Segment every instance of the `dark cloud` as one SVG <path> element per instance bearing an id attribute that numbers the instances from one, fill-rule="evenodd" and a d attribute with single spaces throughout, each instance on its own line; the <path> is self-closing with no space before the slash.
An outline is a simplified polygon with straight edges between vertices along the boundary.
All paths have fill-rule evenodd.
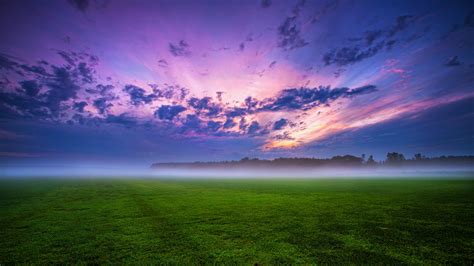
<path id="1" fill-rule="evenodd" d="M 181 127 L 179 127 L 178 132 L 184 134 L 193 132 L 198 134 L 211 135 L 222 135 L 227 133 L 220 131 L 222 127 L 222 123 L 218 121 L 208 120 L 210 121 L 204 121 L 198 117 L 200 116 L 193 114 L 189 114 L 191 115 L 187 115 L 183 122 Z"/>
<path id="2" fill-rule="evenodd" d="M 168 67 L 168 65 L 169 65 L 167 61 L 163 59 L 161 59 L 158 61 L 158 65 L 161 67 Z"/>
<path id="3" fill-rule="evenodd" d="M 235 107 L 233 107 L 226 111 L 226 116 L 231 118 L 245 115 L 247 112 L 245 108 Z"/>
<path id="4" fill-rule="evenodd" d="M 222 124 L 221 122 L 218 122 L 210 120 L 210 121 L 207 122 L 207 130 L 211 132 L 216 132 L 221 128 Z"/>
<path id="5" fill-rule="evenodd" d="M 61 102 L 66 101 L 70 99 L 76 98 L 77 91 L 81 88 L 76 82 L 74 78 L 74 75 L 71 71 L 64 67 L 57 67 L 53 66 L 54 71 L 53 78 L 47 82 L 46 86 L 47 85 L 50 89 L 47 94 L 47 100 L 49 104 L 49 108 L 53 114 L 57 114 L 59 111 Z"/>
<path id="6" fill-rule="evenodd" d="M 250 125 L 248 127 L 248 134 L 256 134 L 260 128 L 260 126 L 258 122 L 256 121 L 252 121 Z"/>
<path id="7" fill-rule="evenodd" d="M 464 22 L 464 26 L 467 27 L 474 27 L 474 11 L 472 11 L 465 17 Z"/>
<path id="8" fill-rule="evenodd" d="M 81 125 L 87 124 L 85 123 L 88 121 L 83 115 L 79 114 L 74 114 L 72 117 L 72 119 L 68 121 L 68 124 L 72 124 L 77 123 Z"/>
<path id="9" fill-rule="evenodd" d="M 177 57 L 180 56 L 190 56 L 189 45 L 186 41 L 182 40 L 177 44 L 169 43 L 169 50 L 172 55 Z"/>
<path id="10" fill-rule="evenodd" d="M 17 63 L 13 57 L 5 55 L 0 55 L 0 66 L 2 73 L 11 78 L 19 80 L 20 88 L 13 87 L 16 92 L 5 93 L 1 103 L 4 109 L 14 113 L 20 116 L 35 117 L 39 119 L 56 120 L 60 120 L 64 112 L 74 106 L 68 106 L 68 101 L 77 98 L 77 94 L 81 87 L 94 81 L 93 76 L 95 72 L 93 68 L 97 62 L 97 58 L 85 53 L 78 53 L 61 51 L 57 53 L 65 60 L 66 64 L 59 66 L 50 64 L 45 61 L 40 61 L 36 64 L 31 65 Z M 12 72 L 18 74 L 18 77 L 12 76 Z"/>
<path id="11" fill-rule="evenodd" d="M 301 32 L 300 27 L 297 22 L 297 16 L 287 17 L 283 23 L 278 27 L 278 41 L 277 45 L 282 48 L 286 50 L 292 50 L 298 48 L 305 47 L 308 43 L 301 36 Z"/>
<path id="12" fill-rule="evenodd" d="M 459 31 L 469 30 L 474 27 L 474 11 L 469 11 L 471 12 L 467 15 L 465 17 L 462 23 L 462 24 L 457 23 L 453 25 L 452 26 L 450 30 L 441 37 L 441 39 L 445 39 L 449 37 L 452 33 L 461 32 Z"/>
<path id="13" fill-rule="evenodd" d="M 155 117 L 157 117 L 162 120 L 173 120 L 173 118 L 177 116 L 180 113 L 186 110 L 186 108 L 180 105 L 173 105 L 175 106 L 169 105 L 161 105 L 155 112 Z"/>
<path id="14" fill-rule="evenodd" d="M 259 103 L 260 102 L 256 99 L 251 97 L 247 97 L 244 101 L 245 106 L 247 107 L 247 111 L 252 111 L 256 108 Z"/>
<path id="15" fill-rule="evenodd" d="M 188 100 L 188 105 L 193 108 L 199 112 L 206 111 L 206 115 L 211 117 L 217 115 L 222 111 L 222 107 L 217 103 L 212 102 L 212 98 L 211 97 L 207 97 L 199 98 L 193 97 Z"/>
<path id="16" fill-rule="evenodd" d="M 449 58 L 448 59 L 445 64 L 446 66 L 450 67 L 454 66 L 458 66 L 462 64 L 461 63 L 458 58 L 458 56 L 453 56 Z"/>
<path id="17" fill-rule="evenodd" d="M 359 46 L 344 47 L 335 49 L 323 55 L 323 62 L 327 65 L 335 64 L 339 66 L 343 66 L 355 63 L 361 61 L 365 59 L 373 56 L 379 52 L 384 46 L 384 43 L 379 43 L 376 45 L 368 48 Z"/>
<path id="18" fill-rule="evenodd" d="M 85 106 L 89 105 L 85 102 L 83 101 L 80 102 L 76 102 L 73 104 L 73 108 L 76 110 L 81 113 L 85 111 L 84 110 Z"/>
<path id="19" fill-rule="evenodd" d="M 263 105 L 259 110 L 260 111 L 298 110 L 307 110 L 320 105 L 325 104 L 342 97 L 351 97 L 376 91 L 376 87 L 372 85 L 369 85 L 353 89 L 345 88 L 337 88 L 331 89 L 328 85 L 328 87 L 321 86 L 316 88 L 296 88 L 283 90 L 278 97 L 274 99 L 269 103 Z"/>
<path id="20" fill-rule="evenodd" d="M 383 33 L 383 31 L 381 30 L 374 30 L 370 31 L 367 31 L 365 34 L 365 38 L 367 45 L 371 45 L 375 42 L 374 41 L 382 37 Z"/>
<path id="21" fill-rule="evenodd" d="M 227 118 L 223 126 L 224 129 L 229 129 L 235 127 L 237 124 L 234 120 L 233 118 Z"/>
<path id="22" fill-rule="evenodd" d="M 109 85 L 100 84 L 96 85 L 96 93 L 98 93 L 102 96 L 108 99 L 108 100 L 112 100 L 116 98 L 115 94 L 113 92 L 115 87 L 113 85 Z"/>
<path id="23" fill-rule="evenodd" d="M 85 62 L 81 62 L 78 66 L 78 70 L 82 77 L 82 81 L 86 83 L 93 83 L 94 81 L 93 75 L 94 69 L 88 66 Z"/>
<path id="24" fill-rule="evenodd" d="M 69 0 L 68 2 L 74 7 L 81 11 L 82 12 L 86 12 L 89 7 L 90 3 L 89 0 Z"/>
<path id="25" fill-rule="evenodd" d="M 35 74 L 41 77 L 51 76 L 43 66 L 38 65 L 34 65 L 30 66 L 24 64 L 19 67 L 24 71 L 28 72 L 31 74 Z"/>
<path id="26" fill-rule="evenodd" d="M 106 113 L 109 108 L 113 106 L 113 104 L 109 103 L 107 99 L 107 98 L 102 97 L 102 98 L 95 99 L 93 103 L 94 107 L 96 107 L 100 114 L 102 114 Z"/>
<path id="27" fill-rule="evenodd" d="M 339 0 L 332 0 L 330 1 L 324 5 L 319 9 L 317 11 L 313 16 L 311 22 L 314 23 L 318 22 L 324 16 L 328 13 L 336 9 L 339 5 Z"/>
<path id="28" fill-rule="evenodd" d="M 136 118 L 132 117 L 125 113 L 123 113 L 117 116 L 113 115 L 108 115 L 105 120 L 107 123 L 111 123 L 118 124 L 122 125 L 128 128 L 130 128 L 136 126 L 137 124 Z"/>
<path id="29" fill-rule="evenodd" d="M 246 122 L 246 119 L 243 117 L 242 116 L 239 122 L 239 128 L 241 131 L 245 131 L 247 129 L 248 125 Z"/>
<path id="30" fill-rule="evenodd" d="M 158 98 L 175 99 L 179 101 L 183 101 L 187 96 L 189 94 L 189 90 L 186 88 L 175 85 L 167 85 L 161 88 L 158 85 L 154 84 L 149 84 L 149 85 L 153 90 L 154 95 Z"/>
<path id="31" fill-rule="evenodd" d="M 261 0 L 261 7 L 263 8 L 267 8 L 271 6 L 272 5 L 272 1 L 270 0 Z"/>
<path id="32" fill-rule="evenodd" d="M 414 21 L 414 17 L 411 15 L 403 15 L 398 17 L 397 16 L 395 24 L 390 28 L 388 32 L 388 36 L 392 37 L 393 36 L 399 32 L 404 30 Z"/>
<path id="33" fill-rule="evenodd" d="M 40 90 L 40 86 L 38 84 L 36 80 L 24 80 L 26 81 L 21 81 L 20 84 L 22 88 L 27 95 L 32 97 L 37 96 Z"/>
<path id="34" fill-rule="evenodd" d="M 341 47 L 332 49 L 324 54 L 322 60 L 325 65 L 330 65 L 334 64 L 338 66 L 344 66 L 356 63 L 368 58 L 372 57 L 384 49 L 388 50 L 392 49 L 395 44 L 399 42 L 395 38 L 398 34 L 411 26 L 416 21 L 415 17 L 408 15 L 401 16 L 398 16 L 392 26 L 384 29 L 377 29 L 365 31 L 362 37 L 351 38 L 349 39 L 353 44 Z"/>
<path id="35" fill-rule="evenodd" d="M 353 90 L 348 90 L 345 95 L 346 96 L 352 97 L 353 96 L 365 94 L 371 93 L 377 91 L 376 86 L 372 85 L 368 85 L 364 86 L 352 89 Z"/>
<path id="36" fill-rule="evenodd" d="M 288 120 L 282 118 L 282 119 L 279 120 L 275 122 L 273 126 L 273 130 L 280 130 L 284 128 L 284 127 L 288 125 Z"/>
<path id="37" fill-rule="evenodd" d="M 5 117 L 14 118 L 19 116 L 26 117 L 47 118 L 51 116 L 50 110 L 47 108 L 47 104 L 39 99 L 25 95 L 22 95 L 15 93 L 0 92 L 0 117 Z"/>
<path id="38" fill-rule="evenodd" d="M 159 97 L 153 93 L 147 95 L 145 90 L 137 86 L 133 85 L 127 85 L 124 87 L 124 91 L 128 93 L 130 97 L 130 100 L 133 105 L 137 106 L 141 104 L 147 104 L 151 102 L 155 99 Z"/>
<path id="39" fill-rule="evenodd" d="M 202 122 L 198 116 L 193 114 L 190 114 L 186 116 L 186 117 L 181 128 L 181 132 L 185 133 L 193 131 L 195 132 L 199 132 L 201 128 L 201 122 Z"/>
<path id="40" fill-rule="evenodd" d="M 15 62 L 11 56 L 1 53 L 0 54 L 0 69 L 13 69 L 20 65 L 16 62 Z"/>

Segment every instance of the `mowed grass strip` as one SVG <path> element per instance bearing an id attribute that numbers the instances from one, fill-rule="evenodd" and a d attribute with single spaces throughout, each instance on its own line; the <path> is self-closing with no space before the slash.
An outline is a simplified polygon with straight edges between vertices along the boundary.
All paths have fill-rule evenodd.
<path id="1" fill-rule="evenodd" d="M 122 179 L 104 180 L 51 180 L 0 180 L 0 264 L 21 263 L 102 263 L 225 264 L 302 264 L 353 263 L 472 264 L 474 260 L 474 180 L 180 180 L 126 180 Z"/>

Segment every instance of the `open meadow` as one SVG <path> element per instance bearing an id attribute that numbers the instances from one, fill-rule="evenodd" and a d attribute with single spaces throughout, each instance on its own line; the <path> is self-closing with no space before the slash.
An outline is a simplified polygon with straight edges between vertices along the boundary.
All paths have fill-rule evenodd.
<path id="1" fill-rule="evenodd" d="M 305 179 L 243 180 L 85 179 L 23 179 L 19 180 L 5 179 L 0 181 L 0 265 L 15 263 L 144 263 L 189 264 L 214 263 L 233 264 L 320 263 L 343 264 L 352 263 L 391 264 L 395 263 L 434 264 L 474 264 L 474 180 L 409 180 L 405 179 L 363 180 L 326 179 L 316 180 Z"/>

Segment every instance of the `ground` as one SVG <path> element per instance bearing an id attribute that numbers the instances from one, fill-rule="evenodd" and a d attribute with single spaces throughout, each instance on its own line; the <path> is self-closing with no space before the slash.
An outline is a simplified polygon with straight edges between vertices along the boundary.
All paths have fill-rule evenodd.
<path id="1" fill-rule="evenodd" d="M 371 263 L 458 264 L 474 264 L 474 180 L 246 180 L 162 180 L 150 179 L 26 180 L 0 180 L 0 265 L 14 263 L 148 263 L 193 264 L 209 263 L 242 264 L 310 263 L 323 264 Z"/>

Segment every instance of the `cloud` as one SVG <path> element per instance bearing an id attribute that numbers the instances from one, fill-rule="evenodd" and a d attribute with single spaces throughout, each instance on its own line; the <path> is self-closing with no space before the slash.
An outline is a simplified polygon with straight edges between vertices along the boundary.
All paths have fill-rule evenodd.
<path id="1" fill-rule="evenodd" d="M 181 128 L 181 132 L 184 133 L 190 132 L 192 131 L 196 132 L 200 131 L 201 126 L 201 122 L 202 122 L 197 115 L 192 114 L 188 114 L 185 119 Z"/>
<path id="2" fill-rule="evenodd" d="M 367 31 L 365 34 L 365 39 L 368 45 L 372 45 L 374 42 L 376 40 L 382 37 L 383 33 L 383 31 L 381 30 L 370 30 L 372 31 Z"/>
<path id="3" fill-rule="evenodd" d="M 394 25 L 390 28 L 388 32 L 388 36 L 392 37 L 393 36 L 399 32 L 404 30 L 409 26 L 412 21 L 413 23 L 414 17 L 411 15 L 401 15 L 403 16 L 398 16 Z"/>
<path id="4" fill-rule="evenodd" d="M 462 64 L 459 60 L 458 57 L 459 56 L 453 56 L 449 58 L 448 59 L 445 64 L 445 66 L 451 67 L 454 66 L 458 66 Z"/>
<path id="5" fill-rule="evenodd" d="M 464 22 L 464 26 L 467 27 L 472 27 L 470 28 L 474 27 L 474 11 L 472 11 L 465 17 Z"/>
<path id="6" fill-rule="evenodd" d="M 351 38 L 348 40 L 352 41 L 352 44 L 332 49 L 323 55 L 322 60 L 325 65 L 330 65 L 334 64 L 338 66 L 344 66 L 356 63 L 368 58 L 372 57 L 384 49 L 389 50 L 398 42 L 395 38 L 398 34 L 406 29 L 416 21 L 415 17 L 410 15 L 397 16 L 393 25 L 384 29 L 377 29 L 365 31 L 362 37 Z"/>
<path id="7" fill-rule="evenodd" d="M 162 120 L 173 120 L 173 118 L 177 116 L 180 113 L 186 110 L 186 108 L 180 105 L 173 105 L 175 106 L 169 105 L 161 105 L 155 112 L 155 117 L 157 117 Z"/>
<path id="8" fill-rule="evenodd" d="M 237 107 L 233 107 L 226 111 L 226 116 L 231 118 L 234 117 L 243 116 L 243 115 L 247 114 L 247 112 L 246 108 Z"/>
<path id="9" fill-rule="evenodd" d="M 305 47 L 308 43 L 301 36 L 301 32 L 300 27 L 297 22 L 297 16 L 287 17 L 283 23 L 278 27 L 278 41 L 277 45 L 285 50 L 292 50 L 298 48 Z"/>
<path id="10" fill-rule="evenodd" d="M 81 113 L 85 111 L 84 110 L 85 106 L 89 105 L 84 101 L 80 101 L 82 102 L 76 102 L 73 104 L 73 108 L 79 112 Z"/>
<path id="11" fill-rule="evenodd" d="M 20 84 L 22 88 L 27 95 L 32 97 L 37 96 L 40 90 L 40 87 L 36 81 L 37 80 L 24 80 L 26 81 L 21 81 Z"/>
<path id="12" fill-rule="evenodd" d="M 58 114 L 60 107 L 61 102 L 66 101 L 70 99 L 76 98 L 77 92 L 80 88 L 74 79 L 74 75 L 71 71 L 64 67 L 57 67 L 53 66 L 54 71 L 53 78 L 49 80 L 46 84 L 50 89 L 47 93 L 47 98 L 48 106 L 52 113 Z"/>
<path id="13" fill-rule="evenodd" d="M 211 132 L 216 132 L 221 128 L 222 124 L 221 122 L 218 122 L 210 120 L 210 121 L 207 122 L 207 129 Z"/>
<path id="14" fill-rule="evenodd" d="M 224 129 L 229 129 L 235 127 L 237 124 L 234 120 L 233 118 L 227 118 L 223 126 Z"/>
<path id="15" fill-rule="evenodd" d="M 343 66 L 355 63 L 361 61 L 365 59 L 373 56 L 378 53 L 378 51 L 384 47 L 384 43 L 378 43 L 377 45 L 367 48 L 358 46 L 344 47 L 335 49 L 323 55 L 323 62 L 327 65 L 335 64 L 339 66 Z"/>
<path id="16" fill-rule="evenodd" d="M 118 124 L 122 125 L 128 128 L 130 128 L 137 125 L 137 119 L 125 113 L 123 113 L 117 116 L 115 115 L 108 115 L 105 120 L 107 123 L 111 123 Z"/>
<path id="17" fill-rule="evenodd" d="M 89 0 L 69 0 L 68 2 L 74 7 L 81 11 L 82 12 L 86 12 L 89 7 L 90 3 Z"/>
<path id="18" fill-rule="evenodd" d="M 273 126 L 273 130 L 280 130 L 284 128 L 284 127 L 288 125 L 288 120 L 283 118 L 275 122 Z"/>
<path id="19" fill-rule="evenodd" d="M 264 135 L 269 133 L 269 132 L 266 127 L 262 127 L 257 121 L 253 121 L 248 125 L 247 130 L 247 134 L 252 135 Z"/>
<path id="20" fill-rule="evenodd" d="M 258 122 L 256 121 L 252 121 L 252 122 L 248 127 L 248 134 L 253 134 L 257 133 L 257 132 L 260 128 L 260 126 Z"/>
<path id="21" fill-rule="evenodd" d="M 137 106 L 141 104 L 147 104 L 151 102 L 155 99 L 159 97 L 158 96 L 152 93 L 147 95 L 145 90 L 137 86 L 128 84 L 124 87 L 124 91 L 128 93 L 130 97 L 130 100 L 133 105 Z"/>
<path id="22" fill-rule="evenodd" d="M 82 81 L 86 83 L 92 83 L 94 82 L 93 73 L 94 72 L 93 68 L 89 67 L 85 62 L 81 62 L 80 64 L 79 62 L 78 69 L 79 72 L 82 76 Z"/>
<path id="23" fill-rule="evenodd" d="M 94 107 L 96 107 L 100 114 L 103 114 L 107 112 L 109 108 L 113 106 L 114 105 L 110 103 L 106 100 L 108 99 L 103 97 L 96 99 L 93 103 Z"/>
<path id="24" fill-rule="evenodd" d="M 15 93 L 0 92 L 0 117 L 17 118 L 18 116 L 22 117 L 26 117 L 47 118 L 51 116 L 50 110 L 47 107 L 46 103 L 35 98 L 27 95 L 23 95 Z"/>
<path id="25" fill-rule="evenodd" d="M 78 94 L 82 87 L 89 85 L 95 82 L 94 76 L 98 58 L 92 55 L 86 53 L 82 53 L 59 51 L 58 54 L 66 63 L 60 66 L 51 64 L 43 60 L 34 65 L 22 64 L 18 63 L 15 58 L 4 54 L 0 54 L 0 68 L 9 79 L 17 80 L 17 83 L 2 84 L 5 86 L 10 86 L 10 92 L 4 92 L 5 98 L 0 101 L 8 111 L 10 113 L 16 113 L 21 116 L 53 119 L 61 119 L 62 115 L 69 107 L 66 103 L 72 99 L 76 99 Z M 14 84 L 20 84 L 20 88 L 16 88 Z"/>
<path id="26" fill-rule="evenodd" d="M 179 101 L 183 101 L 187 96 L 189 94 L 189 90 L 186 88 L 175 85 L 167 85 L 161 88 L 158 85 L 154 84 L 149 84 L 149 85 L 153 90 L 154 95 L 158 98 L 174 99 Z"/>
<path id="27" fill-rule="evenodd" d="M 0 53 L 0 69 L 13 69 L 19 65 L 18 63 L 14 61 L 12 57 L 6 54 Z"/>
<path id="28" fill-rule="evenodd" d="M 189 45 L 186 41 L 182 40 L 177 44 L 169 43 L 169 50 L 172 55 L 177 57 L 182 56 L 190 56 Z"/>
<path id="29" fill-rule="evenodd" d="M 164 67 L 165 68 L 169 66 L 168 62 L 164 59 L 160 59 L 158 62 L 158 64 L 160 67 Z"/>
<path id="30" fill-rule="evenodd" d="M 218 104 L 212 102 L 212 98 L 211 97 L 207 97 L 199 98 L 193 97 L 188 100 L 188 105 L 193 108 L 199 112 L 206 110 L 206 115 L 209 116 L 215 116 L 221 112 L 222 111 L 222 107 Z"/>
<path id="31" fill-rule="evenodd" d="M 17 81 L 6 83 L 9 89 L 0 93 L 0 111 L 3 117 L 24 117 L 66 123 L 77 123 L 87 125 L 120 124 L 126 127 L 147 126 L 153 116 L 160 120 L 177 135 L 191 133 L 214 136 L 243 135 L 263 135 L 269 133 L 269 129 L 280 130 L 291 124 L 285 119 L 263 125 L 253 117 L 263 112 L 307 110 L 322 104 L 327 104 L 336 99 L 343 97 L 348 98 L 375 91 L 375 86 L 368 86 L 351 89 L 322 87 L 312 88 L 292 88 L 281 91 L 271 98 L 261 98 L 247 97 L 242 102 L 230 103 L 222 101 L 222 91 L 214 97 L 190 97 L 187 89 L 177 85 L 163 85 L 149 84 L 150 88 L 144 88 L 130 84 L 123 86 L 122 90 L 125 94 L 125 98 L 121 98 L 123 94 L 116 94 L 117 88 L 109 84 L 97 84 L 95 67 L 98 62 L 97 57 L 84 53 L 58 51 L 58 54 L 65 64 L 54 65 L 44 61 L 31 65 L 18 63 L 15 58 L 3 55 L 2 64 L 9 69 L 2 68 L 6 73 L 21 72 Z M 163 99 L 164 103 L 149 118 L 139 119 L 130 113 L 117 114 L 110 109 L 116 105 L 125 108 L 147 104 Z M 269 67 L 275 67 L 276 61 L 270 61 Z M 182 112 L 186 112 L 186 117 L 179 117 Z M 89 107 L 96 108 L 96 112 Z M 161 125 L 155 121 L 155 125 Z"/>
<path id="32" fill-rule="evenodd" d="M 345 88 L 336 88 L 332 89 L 328 86 L 326 87 L 322 86 L 313 88 L 299 88 L 285 89 L 275 98 L 269 103 L 264 104 L 258 111 L 269 111 L 292 110 L 308 110 L 319 105 L 328 103 L 342 97 L 349 97 L 369 93 L 376 91 L 376 87 L 372 85 L 365 86 L 353 89 Z"/>
<path id="33" fill-rule="evenodd" d="M 272 5 L 272 1 L 270 0 L 261 0 L 261 7 L 263 8 L 267 8 L 271 6 Z"/>

